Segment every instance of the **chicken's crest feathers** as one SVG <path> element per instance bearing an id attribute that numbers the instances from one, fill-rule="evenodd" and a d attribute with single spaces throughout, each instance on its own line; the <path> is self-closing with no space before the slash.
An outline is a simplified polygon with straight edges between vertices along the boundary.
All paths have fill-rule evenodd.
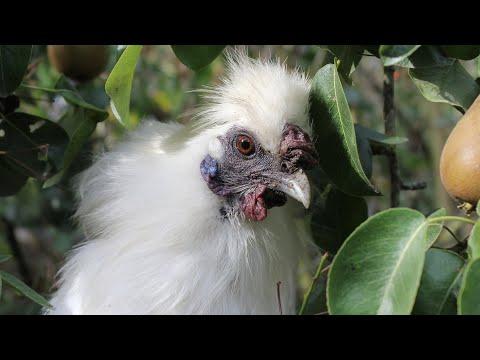
<path id="1" fill-rule="evenodd" d="M 287 122 L 298 125 L 311 135 L 311 127 L 308 119 L 310 83 L 305 74 L 296 69 L 292 70 L 287 69 L 286 64 L 277 59 L 254 59 L 248 56 L 243 48 L 234 48 L 226 51 L 226 70 L 218 85 L 207 87 L 197 90 L 201 95 L 203 101 L 192 118 L 192 128 L 197 130 L 212 127 L 230 127 L 235 125 L 248 128 L 260 137 L 263 145 L 273 151 L 284 126 Z"/>

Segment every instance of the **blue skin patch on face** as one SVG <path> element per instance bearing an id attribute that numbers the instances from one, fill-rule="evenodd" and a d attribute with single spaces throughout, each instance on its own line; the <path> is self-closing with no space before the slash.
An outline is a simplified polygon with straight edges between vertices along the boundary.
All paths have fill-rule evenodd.
<path id="1" fill-rule="evenodd" d="M 206 182 L 210 190 L 217 195 L 224 197 L 229 196 L 231 193 L 227 188 L 219 175 L 220 171 L 217 161 L 208 154 L 202 161 L 200 165 L 200 170 L 202 177 Z"/>
<path id="2" fill-rule="evenodd" d="M 216 160 L 209 155 L 207 155 L 202 161 L 200 165 L 200 168 L 202 176 L 205 181 L 210 181 L 215 177 L 217 176 L 218 172 L 218 164 Z"/>

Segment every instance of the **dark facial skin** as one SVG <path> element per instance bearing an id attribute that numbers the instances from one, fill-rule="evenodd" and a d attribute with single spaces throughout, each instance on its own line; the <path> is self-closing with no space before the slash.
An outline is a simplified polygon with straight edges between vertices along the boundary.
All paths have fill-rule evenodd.
<path id="1" fill-rule="evenodd" d="M 237 206 L 250 220 L 261 221 L 267 216 L 267 209 L 286 204 L 287 198 L 284 193 L 275 189 L 280 178 L 286 174 L 294 172 L 300 168 L 309 169 L 317 163 L 314 147 L 306 133 L 296 126 L 287 124 L 284 130 L 279 153 L 273 154 L 263 148 L 252 133 L 245 129 L 235 127 L 229 130 L 226 135 L 219 138 L 224 150 L 224 157 L 218 161 L 207 155 L 200 166 L 202 176 L 212 192 L 227 199 L 229 204 L 233 207 Z"/>

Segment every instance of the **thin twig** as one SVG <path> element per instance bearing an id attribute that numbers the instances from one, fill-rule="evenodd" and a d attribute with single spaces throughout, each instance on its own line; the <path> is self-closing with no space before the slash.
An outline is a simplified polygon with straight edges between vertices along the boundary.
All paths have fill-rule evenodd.
<path id="1" fill-rule="evenodd" d="M 282 305 L 281 301 L 280 290 L 281 281 L 280 281 L 276 283 L 277 287 L 277 297 L 279 309 L 280 315 L 283 315 Z"/>
<path id="2" fill-rule="evenodd" d="M 394 71 L 393 67 L 384 67 L 384 75 L 383 90 L 384 104 L 383 111 L 384 115 L 385 133 L 388 136 L 396 136 L 395 108 L 394 103 L 394 79 L 393 75 Z M 392 146 L 387 154 L 389 160 L 390 178 L 391 182 L 390 199 L 391 207 L 399 207 L 399 199 L 401 187 L 401 182 L 399 174 L 398 160 L 396 154 L 395 148 Z"/>

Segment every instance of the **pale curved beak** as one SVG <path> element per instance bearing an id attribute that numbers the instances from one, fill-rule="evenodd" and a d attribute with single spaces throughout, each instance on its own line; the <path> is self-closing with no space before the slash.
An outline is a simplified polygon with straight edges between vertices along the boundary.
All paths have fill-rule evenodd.
<path id="1" fill-rule="evenodd" d="M 282 174 L 277 189 L 283 192 L 293 198 L 302 203 L 307 210 L 310 204 L 311 194 L 310 185 L 307 176 L 303 170 L 300 169 L 292 174 Z"/>

